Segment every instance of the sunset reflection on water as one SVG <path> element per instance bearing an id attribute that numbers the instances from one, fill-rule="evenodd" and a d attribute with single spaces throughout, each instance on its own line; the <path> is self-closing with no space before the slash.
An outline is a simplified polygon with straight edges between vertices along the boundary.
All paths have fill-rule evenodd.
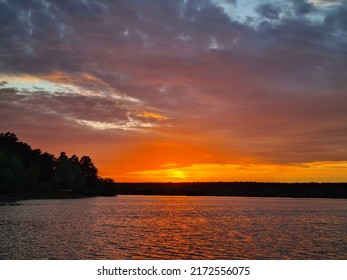
<path id="1" fill-rule="evenodd" d="M 0 206 L 0 259 L 6 259 L 343 259 L 347 259 L 346 220 L 347 200 L 319 199 L 253 198 L 218 197 L 130 196 L 120 196 L 113 198 L 96 198 L 72 200 L 41 200 L 21 201 L 17 206 L 6 205 Z"/>

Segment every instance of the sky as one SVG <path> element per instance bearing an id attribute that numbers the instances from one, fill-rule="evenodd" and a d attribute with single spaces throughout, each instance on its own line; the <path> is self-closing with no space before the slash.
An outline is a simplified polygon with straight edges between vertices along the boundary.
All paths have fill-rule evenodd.
<path id="1" fill-rule="evenodd" d="M 63 150 L 69 155 L 90 155 L 99 170 L 99 174 L 119 182 L 170 181 L 216 181 L 339 182 L 347 180 L 347 0 L 257 0 L 0 0 L 0 132 L 12 131 L 20 140 L 57 156 Z"/>

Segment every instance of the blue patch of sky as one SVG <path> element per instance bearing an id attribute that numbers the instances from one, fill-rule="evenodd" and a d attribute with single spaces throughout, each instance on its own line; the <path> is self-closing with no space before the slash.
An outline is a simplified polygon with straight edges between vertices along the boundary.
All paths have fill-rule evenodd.
<path id="1" fill-rule="evenodd" d="M 58 92 L 62 92 L 68 90 L 66 89 L 72 87 L 70 86 L 64 85 L 51 82 L 34 77 L 8 76 L 2 76 L 0 79 L 1 81 L 5 81 L 7 82 L 6 87 L 9 88 L 16 88 L 16 89 L 24 92 L 43 91 L 50 93 Z"/>
<path id="2" fill-rule="evenodd" d="M 269 4 L 279 8 L 279 19 L 270 21 L 275 24 L 282 19 L 289 18 L 293 18 L 297 16 L 294 12 L 294 2 L 290 1 L 270 0 L 240 0 L 236 1 L 226 0 L 210 0 L 212 4 L 216 5 L 218 7 L 222 8 L 232 21 L 236 21 L 246 25 L 256 26 L 265 19 L 257 13 L 257 7 L 264 4 Z M 307 2 L 314 5 L 317 9 L 305 15 L 300 15 L 300 18 L 304 16 L 308 20 L 318 22 L 322 22 L 325 17 L 325 12 L 330 8 L 337 7 L 335 6 L 341 4 L 341 0 L 331 1 L 326 2 L 321 0 L 310 0 Z"/>

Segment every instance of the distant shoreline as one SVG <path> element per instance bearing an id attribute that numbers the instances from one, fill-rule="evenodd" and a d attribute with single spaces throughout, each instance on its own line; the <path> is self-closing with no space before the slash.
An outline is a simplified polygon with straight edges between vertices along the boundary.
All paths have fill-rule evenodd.
<path id="1" fill-rule="evenodd" d="M 340 198 L 347 199 L 347 183 L 301 183 L 249 182 L 187 182 L 185 183 L 117 183 L 117 194 L 122 195 L 173 195 L 196 196 L 231 196 L 254 197 L 281 197 L 304 198 Z"/>
<path id="2" fill-rule="evenodd" d="M 272 197 L 295 198 L 332 198 L 347 199 L 347 183 L 301 183 L 249 182 L 195 182 L 173 183 L 143 182 L 145 183 L 115 183 L 115 194 L 105 196 L 130 195 L 147 195 L 168 196 L 172 195 L 181 196 L 220 196 L 243 197 Z M 0 202 L 9 201 L 39 199 L 72 199 L 94 197 L 103 196 L 101 195 L 91 195 L 75 192 L 20 192 L 18 193 L 0 193 Z"/>

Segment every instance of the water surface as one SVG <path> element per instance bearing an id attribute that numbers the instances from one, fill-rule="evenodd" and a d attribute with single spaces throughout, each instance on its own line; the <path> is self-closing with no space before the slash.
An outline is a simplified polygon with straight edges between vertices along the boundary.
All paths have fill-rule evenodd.
<path id="1" fill-rule="evenodd" d="M 96 198 L 57 200 L 36 200 L 18 201 L 12 205 L 0 204 L 0 259 L 347 259 L 347 200 L 334 199 L 249 198 L 233 197 L 134 196 L 120 196 L 111 198 Z"/>

